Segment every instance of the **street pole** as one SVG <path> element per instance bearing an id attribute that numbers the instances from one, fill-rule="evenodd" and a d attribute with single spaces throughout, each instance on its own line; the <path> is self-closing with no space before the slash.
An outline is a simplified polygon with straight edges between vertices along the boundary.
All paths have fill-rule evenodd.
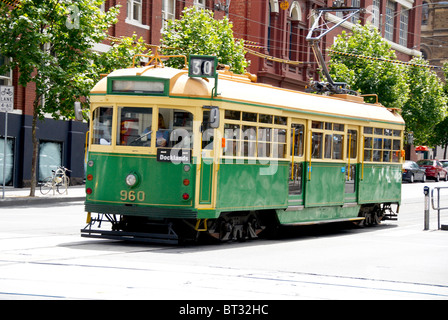
<path id="1" fill-rule="evenodd" d="M 429 192 L 430 188 L 427 186 L 425 186 L 424 189 L 424 193 L 425 197 L 424 202 L 424 230 L 429 230 L 429 215 L 430 205 L 429 196 L 430 198 Z"/>
<path id="2" fill-rule="evenodd" d="M 5 194 L 6 172 L 6 162 L 7 140 L 8 118 L 8 112 L 13 110 L 14 102 L 14 86 L 8 86 L 0 85 L 0 111 L 5 112 L 5 128 L 3 158 L 3 190 L 2 199 L 5 199 Z"/>
<path id="3" fill-rule="evenodd" d="M 5 130 L 4 139 L 3 158 L 3 190 L 2 199 L 5 199 L 5 195 L 6 169 L 6 164 L 7 138 L 8 120 L 8 113 L 9 112 L 5 111 Z"/>

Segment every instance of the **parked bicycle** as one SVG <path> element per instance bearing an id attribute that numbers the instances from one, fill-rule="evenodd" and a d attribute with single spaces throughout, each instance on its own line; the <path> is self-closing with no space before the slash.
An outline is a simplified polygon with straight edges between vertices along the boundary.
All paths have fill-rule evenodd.
<path id="1" fill-rule="evenodd" d="M 47 194 L 51 190 L 56 191 L 61 194 L 66 193 L 69 185 L 69 178 L 66 174 L 67 171 L 70 172 L 72 171 L 62 166 L 59 166 L 56 170 L 52 170 L 52 176 L 47 177 L 41 182 L 40 187 L 40 191 L 43 195 Z"/>

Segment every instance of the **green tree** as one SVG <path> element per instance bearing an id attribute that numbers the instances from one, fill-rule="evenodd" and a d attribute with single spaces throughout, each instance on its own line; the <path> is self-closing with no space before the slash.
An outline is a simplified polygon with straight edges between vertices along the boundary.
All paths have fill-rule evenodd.
<path id="1" fill-rule="evenodd" d="M 364 26 L 357 24 L 350 33 L 343 31 L 336 39 L 331 49 L 339 53 L 330 53 L 329 71 L 335 81 L 346 82 L 352 90 L 358 91 L 362 94 L 377 94 L 380 103 L 389 108 L 396 108 L 401 109 L 408 98 L 408 86 L 403 75 L 403 66 L 384 61 L 356 57 L 361 55 L 367 57 L 372 57 L 380 59 L 391 60 L 396 59 L 395 53 L 374 26 L 368 24 Z"/>
<path id="2" fill-rule="evenodd" d="M 85 98 L 99 76 L 99 72 L 107 72 L 116 67 L 123 66 L 120 59 L 116 65 L 107 60 L 108 56 L 115 54 L 130 56 L 135 47 L 132 41 L 132 48 L 128 45 L 123 45 L 130 50 L 121 50 L 114 48 L 112 52 L 104 55 L 92 51 L 94 45 L 103 41 L 107 36 L 107 31 L 111 25 L 117 22 L 118 6 L 110 8 L 107 12 L 102 12 L 100 6 L 105 0 L 22 0 L 19 5 L 8 5 L 4 2 L 0 2 L 0 54 L 9 59 L 9 64 L 0 68 L 0 72 L 4 72 L 6 68 L 17 69 L 19 73 L 18 83 L 25 87 L 31 83 L 35 85 L 35 94 L 32 130 L 33 152 L 31 174 L 31 184 L 30 197 L 35 195 L 38 142 L 36 136 L 37 119 L 43 120 L 45 113 L 50 114 L 56 119 L 64 119 L 73 118 L 74 114 L 73 106 L 75 101 L 87 102 Z"/>
<path id="3" fill-rule="evenodd" d="M 439 145 L 443 147 L 444 151 L 443 157 L 445 160 L 448 156 L 447 154 L 448 150 L 448 114 L 445 114 L 445 118 L 435 126 L 434 130 L 434 134 L 431 139 L 429 144 L 433 146 Z M 448 97 L 448 62 L 446 62 L 443 67 L 444 75 L 444 79 L 445 79 L 443 87 L 445 95 L 445 97 Z"/>
<path id="4" fill-rule="evenodd" d="M 406 130 L 413 133 L 414 139 L 414 144 L 431 145 L 437 140 L 437 135 L 441 134 L 440 130 L 444 127 L 439 127 L 439 132 L 435 131 L 436 125 L 446 117 L 447 99 L 444 91 L 443 84 L 435 72 L 428 68 L 422 66 L 430 64 L 422 58 L 413 58 L 410 62 L 416 65 L 407 67 L 406 72 L 406 77 L 409 82 L 409 98 L 403 107 L 402 111 L 402 115 L 406 123 Z"/>
<path id="5" fill-rule="evenodd" d="M 161 42 L 164 55 L 173 55 L 182 54 L 188 57 L 190 54 L 207 55 L 216 55 L 220 64 L 229 65 L 231 71 L 240 74 L 245 72 L 248 65 L 245 56 L 243 41 L 235 41 L 233 36 L 232 25 L 226 16 L 221 20 L 215 20 L 213 12 L 209 10 L 199 9 L 195 7 L 189 7 L 184 9 L 180 20 L 169 20 Z M 167 65 L 172 67 L 179 68 L 183 68 L 183 60 L 171 59 L 167 61 Z"/>

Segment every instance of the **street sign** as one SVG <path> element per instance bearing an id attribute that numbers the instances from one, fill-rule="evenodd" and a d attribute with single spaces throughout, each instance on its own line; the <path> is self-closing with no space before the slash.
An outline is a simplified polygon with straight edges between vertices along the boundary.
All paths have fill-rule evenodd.
<path id="1" fill-rule="evenodd" d="M 0 86 L 0 111 L 3 112 L 9 112 L 13 111 L 14 105 L 14 87 L 12 86 Z"/>

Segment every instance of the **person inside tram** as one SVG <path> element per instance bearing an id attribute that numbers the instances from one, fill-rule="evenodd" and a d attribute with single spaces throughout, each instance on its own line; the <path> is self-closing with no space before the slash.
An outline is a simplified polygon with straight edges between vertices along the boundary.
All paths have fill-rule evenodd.
<path id="1" fill-rule="evenodd" d="M 163 116 L 160 112 L 158 118 L 158 130 L 156 133 L 156 147 L 165 147 L 168 145 L 169 135 L 169 130 L 167 130 L 165 124 Z M 151 126 L 148 126 L 142 133 L 141 137 L 146 137 L 150 142 L 151 138 L 151 132 L 152 134 Z M 145 139 L 140 139 L 143 140 Z"/>

